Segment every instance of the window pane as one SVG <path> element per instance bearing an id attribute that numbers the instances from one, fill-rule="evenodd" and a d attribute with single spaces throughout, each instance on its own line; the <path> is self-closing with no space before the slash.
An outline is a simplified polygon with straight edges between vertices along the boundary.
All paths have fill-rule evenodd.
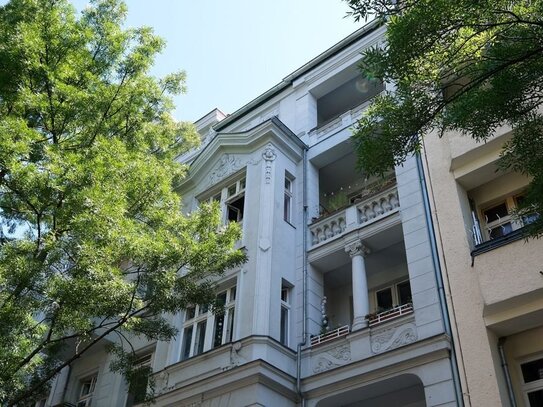
<path id="1" fill-rule="evenodd" d="M 228 319 L 226 335 L 225 342 L 226 343 L 232 342 L 233 336 L 234 321 L 235 309 L 231 307 L 228 311 Z"/>
<path id="2" fill-rule="evenodd" d="M 228 214 L 227 219 L 228 217 L 228 221 L 235 221 L 239 222 L 243 219 L 244 205 L 244 196 L 242 196 L 237 199 L 234 200 L 227 204 Z"/>
<path id="3" fill-rule="evenodd" d="M 240 179 L 240 190 L 244 190 L 246 186 L 246 180 L 244 177 L 241 181 Z"/>
<path id="4" fill-rule="evenodd" d="M 497 221 L 501 218 L 508 216 L 508 211 L 505 202 L 504 202 L 500 204 L 483 211 L 483 214 L 486 218 L 487 222 L 492 222 Z"/>
<path id="5" fill-rule="evenodd" d="M 284 197 L 284 220 L 288 222 L 290 222 L 290 215 L 291 197 L 287 194 L 285 194 Z"/>
<path id="6" fill-rule="evenodd" d="M 226 291 L 217 295 L 217 303 L 222 306 L 226 304 Z"/>
<path id="7" fill-rule="evenodd" d="M 378 312 L 390 309 L 393 305 L 392 291 L 391 288 L 387 288 L 376 293 L 377 301 Z"/>
<path id="8" fill-rule="evenodd" d="M 214 348 L 222 345 L 223 341 L 224 316 L 225 315 L 216 315 L 215 317 L 215 321 L 213 341 L 213 346 Z"/>
<path id="9" fill-rule="evenodd" d="M 543 390 L 536 390 L 538 391 L 529 392 L 528 395 L 530 406 L 528 407 L 539 407 L 543 406 Z"/>
<path id="10" fill-rule="evenodd" d="M 183 342 L 181 354 L 181 358 L 182 360 L 186 359 L 190 357 L 190 349 L 192 340 L 193 326 L 190 326 L 185 328 L 183 335 Z"/>
<path id="11" fill-rule="evenodd" d="M 408 280 L 397 285 L 397 293 L 398 295 L 399 305 L 402 305 L 411 302 L 412 296 L 411 297 L 410 284 Z"/>
<path id="12" fill-rule="evenodd" d="M 209 307 L 208 304 L 202 304 L 204 305 L 199 305 L 199 308 L 198 315 L 202 315 L 208 312 Z"/>
<path id="13" fill-rule="evenodd" d="M 291 181 L 287 178 L 285 178 L 285 190 L 290 191 L 291 191 Z"/>
<path id="14" fill-rule="evenodd" d="M 195 317 L 195 307 L 189 307 L 191 308 L 187 308 L 185 312 L 185 321 L 189 320 Z"/>
<path id="15" fill-rule="evenodd" d="M 228 198 L 229 197 L 233 195 L 236 193 L 236 186 L 235 184 L 231 186 L 230 186 L 227 191 Z"/>
<path id="16" fill-rule="evenodd" d="M 283 287 L 281 291 L 281 300 L 288 303 L 288 288 Z"/>
<path id="17" fill-rule="evenodd" d="M 288 308 L 284 307 L 281 307 L 281 319 L 280 324 L 281 322 L 280 331 L 280 341 L 283 345 L 287 345 L 288 343 Z"/>
<path id="18" fill-rule="evenodd" d="M 230 297 L 229 301 L 232 302 L 230 301 L 235 301 L 236 297 L 236 288 L 235 286 L 230 289 Z"/>
<path id="19" fill-rule="evenodd" d="M 195 342 L 194 355 L 197 355 L 203 352 L 204 349 L 205 335 L 207 320 L 206 320 L 199 322 L 197 325 Z"/>
<path id="20" fill-rule="evenodd" d="M 523 378 L 525 383 L 529 383 L 535 381 L 543 379 L 543 358 L 534 361 L 522 364 L 521 366 Z"/>

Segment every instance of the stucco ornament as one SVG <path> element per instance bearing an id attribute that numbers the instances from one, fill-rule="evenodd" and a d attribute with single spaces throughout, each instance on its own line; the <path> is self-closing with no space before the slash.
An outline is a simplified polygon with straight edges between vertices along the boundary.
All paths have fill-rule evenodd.
<path id="1" fill-rule="evenodd" d="M 265 181 L 266 185 L 271 183 L 272 173 L 272 164 L 274 160 L 275 160 L 277 156 L 273 147 L 272 144 L 268 144 L 264 151 L 263 150 L 262 156 L 265 161 Z"/>
<path id="2" fill-rule="evenodd" d="M 370 339 L 372 352 L 376 354 L 403 346 L 411 343 L 417 341 L 417 334 L 416 325 L 410 323 L 387 329 L 371 335 Z"/>
<path id="3" fill-rule="evenodd" d="M 313 369 L 314 373 L 318 373 L 326 371 L 335 367 L 342 366 L 348 363 L 351 359 L 351 352 L 349 344 L 343 344 L 328 351 L 318 355 L 316 362 Z"/>
<path id="4" fill-rule="evenodd" d="M 214 184 L 226 177 L 237 171 L 243 167 L 241 160 L 233 155 L 229 154 L 223 154 L 223 155 L 211 173 L 209 177 L 209 183 Z"/>
<path id="5" fill-rule="evenodd" d="M 370 249 L 366 246 L 365 246 L 361 240 L 358 240 L 351 243 L 350 243 L 345 246 L 345 250 L 349 255 L 352 259 L 352 257 L 360 255 L 364 257 L 368 255 L 370 253 Z"/>

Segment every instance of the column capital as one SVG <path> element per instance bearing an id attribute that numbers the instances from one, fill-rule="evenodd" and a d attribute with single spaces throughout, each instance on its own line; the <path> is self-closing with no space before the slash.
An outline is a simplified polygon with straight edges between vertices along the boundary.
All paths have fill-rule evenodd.
<path id="1" fill-rule="evenodd" d="M 356 240 L 345 245 L 345 250 L 349 255 L 352 258 L 356 256 L 360 256 L 365 257 L 370 253 L 370 250 L 366 245 L 365 246 L 361 240 Z"/>

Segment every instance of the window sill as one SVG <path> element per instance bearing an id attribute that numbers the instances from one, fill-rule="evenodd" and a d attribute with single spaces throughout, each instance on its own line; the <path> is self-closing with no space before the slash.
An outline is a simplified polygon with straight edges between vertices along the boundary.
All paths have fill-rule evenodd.
<path id="1" fill-rule="evenodd" d="M 471 251 L 471 258 L 495 249 L 521 239 L 525 237 L 524 231 L 523 227 L 512 232 L 498 238 L 487 241 L 475 246 L 475 249 Z"/>

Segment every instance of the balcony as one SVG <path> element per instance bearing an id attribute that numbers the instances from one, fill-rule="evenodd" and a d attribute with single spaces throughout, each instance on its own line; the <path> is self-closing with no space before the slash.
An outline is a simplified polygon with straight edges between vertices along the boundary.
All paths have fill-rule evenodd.
<path id="1" fill-rule="evenodd" d="M 353 126 L 362 116 L 363 111 L 368 107 L 371 101 L 365 101 L 359 105 L 346 111 L 322 124 L 310 131 L 309 136 L 310 136 L 311 144 L 338 132 L 346 128 Z"/>
<path id="2" fill-rule="evenodd" d="M 398 212 L 399 208 L 399 203 L 397 187 L 393 185 L 369 197 L 359 197 L 354 199 L 355 204 L 338 210 L 331 214 L 317 220 L 309 226 L 311 237 L 311 243 L 312 247 L 326 243 L 341 236 L 347 231 L 365 226 L 378 221 L 394 213 Z"/>

